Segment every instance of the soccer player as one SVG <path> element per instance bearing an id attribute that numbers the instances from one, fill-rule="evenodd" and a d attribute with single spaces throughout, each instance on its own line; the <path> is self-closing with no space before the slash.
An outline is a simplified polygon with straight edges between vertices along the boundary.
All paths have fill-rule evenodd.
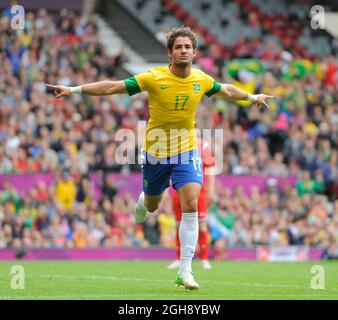
<path id="1" fill-rule="evenodd" d="M 54 85 L 46 85 L 55 92 L 56 98 L 70 95 L 74 93 L 98 96 L 128 93 L 133 95 L 143 91 L 148 91 L 150 116 L 146 131 L 145 143 L 141 155 L 141 161 L 143 188 L 136 205 L 135 220 L 139 223 L 144 221 L 148 212 L 153 212 L 157 210 L 161 201 L 164 190 L 168 188 L 170 179 L 179 196 L 182 213 L 182 219 L 179 229 L 179 235 L 181 246 L 180 268 L 175 281 L 176 285 L 182 286 L 193 291 L 199 288 L 191 269 L 191 263 L 194 255 L 198 237 L 198 209 L 197 204 L 202 182 L 201 160 L 196 149 L 197 144 L 194 124 L 195 120 L 195 111 L 203 95 L 210 96 L 215 95 L 229 99 L 240 100 L 248 100 L 254 103 L 260 108 L 268 108 L 266 99 L 273 97 L 262 94 L 252 95 L 230 84 L 222 84 L 217 82 L 203 71 L 192 68 L 192 62 L 195 56 L 197 46 L 196 37 L 189 27 L 182 26 L 171 30 L 167 36 L 167 53 L 170 62 L 168 66 L 152 68 L 148 71 L 129 78 L 125 80 L 115 81 L 106 80 L 82 85 L 75 87 L 69 87 Z"/>
<path id="2" fill-rule="evenodd" d="M 208 204 L 211 204 L 214 198 L 215 192 L 215 178 L 213 171 L 215 164 L 215 160 L 211 153 L 211 149 L 207 141 L 199 138 L 197 140 L 197 145 L 198 151 L 202 159 L 203 182 L 198 200 L 198 212 L 199 232 L 198 241 L 200 250 L 199 255 L 201 262 L 202 268 L 206 269 L 210 269 L 212 268 L 208 259 L 209 253 L 208 228 L 206 219 L 208 211 Z M 178 194 L 175 190 L 172 195 L 172 206 L 174 213 L 175 211 L 177 225 L 176 242 L 176 259 L 168 267 L 168 269 L 174 269 L 179 268 L 180 256 L 180 241 L 178 233 L 179 231 L 179 225 L 182 218 L 182 212 L 180 206 Z"/>

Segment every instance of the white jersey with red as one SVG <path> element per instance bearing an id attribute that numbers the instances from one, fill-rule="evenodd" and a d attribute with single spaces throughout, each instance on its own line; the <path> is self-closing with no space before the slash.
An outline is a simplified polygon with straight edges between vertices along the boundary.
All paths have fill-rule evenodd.
<path id="1" fill-rule="evenodd" d="M 205 168 L 215 167 L 215 160 L 211 153 L 211 149 L 208 142 L 202 140 L 202 139 L 198 138 L 197 143 L 198 151 L 201 156 L 203 163 L 202 170 L 203 168 L 203 183 L 198 200 L 198 219 L 202 219 L 206 218 L 208 210 L 206 191 L 206 181 L 207 177 L 205 174 Z M 178 194 L 174 189 L 173 192 L 173 197 L 172 206 L 173 210 L 176 214 L 176 221 L 181 221 L 182 213 L 180 206 Z"/>

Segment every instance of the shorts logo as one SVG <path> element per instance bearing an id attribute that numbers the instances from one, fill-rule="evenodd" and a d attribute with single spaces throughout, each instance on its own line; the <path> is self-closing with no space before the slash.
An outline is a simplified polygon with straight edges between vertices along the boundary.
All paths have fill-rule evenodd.
<path id="1" fill-rule="evenodd" d="M 193 90 L 195 93 L 199 93 L 200 91 L 200 84 L 193 84 Z"/>
<path id="2" fill-rule="evenodd" d="M 147 179 L 143 179 L 143 183 L 145 187 L 148 186 L 148 180 Z"/>

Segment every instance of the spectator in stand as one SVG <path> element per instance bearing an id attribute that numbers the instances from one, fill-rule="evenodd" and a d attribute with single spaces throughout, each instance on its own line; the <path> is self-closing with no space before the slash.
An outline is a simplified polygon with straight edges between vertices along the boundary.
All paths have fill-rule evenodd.
<path id="1" fill-rule="evenodd" d="M 133 198 L 129 195 L 119 194 L 120 187 L 128 181 L 128 176 L 123 180 L 115 180 L 110 173 L 121 171 L 123 167 L 115 161 L 115 152 L 121 142 L 115 141 L 116 133 L 120 128 L 128 128 L 136 134 L 138 120 L 147 120 L 147 97 L 93 97 L 83 100 L 75 95 L 66 100 L 56 100 L 45 91 L 45 83 L 61 83 L 66 85 L 98 81 L 108 76 L 114 78 L 125 57 L 124 49 L 117 56 L 109 56 L 99 40 L 95 14 L 84 21 L 67 9 L 54 16 L 43 9 L 34 12 L 26 11 L 25 31 L 19 34 L 11 28 L 9 6 L 0 15 L 0 173 L 48 173 L 58 175 L 66 170 L 72 176 L 72 180 L 57 179 L 56 185 L 48 186 L 40 183 L 24 195 L 6 181 L 0 188 L 0 248 L 21 247 L 114 247 L 134 243 L 140 245 L 164 243 L 170 247 L 170 222 L 166 221 L 166 210 L 159 216 L 150 218 L 140 229 L 135 229 L 132 218 Z M 222 258 L 224 246 L 251 246 L 255 244 L 287 245 L 295 242 L 326 247 L 330 255 L 335 252 L 338 229 L 337 223 L 338 207 L 337 197 L 338 161 L 337 143 L 338 117 L 338 96 L 337 57 L 330 56 L 305 62 L 315 70 L 303 75 L 299 71 L 298 51 L 271 42 L 263 43 L 266 37 L 260 36 L 249 40 L 242 38 L 225 51 L 215 44 L 203 43 L 204 51 L 208 53 L 205 65 L 217 79 L 226 76 L 223 66 L 226 58 L 250 57 L 260 59 L 265 69 L 264 73 L 251 76 L 256 88 L 277 97 L 268 116 L 261 114 L 254 108 L 245 108 L 234 103 L 215 100 L 202 100 L 198 112 L 204 128 L 223 129 L 223 174 L 245 174 L 262 176 L 289 175 L 297 177 L 297 184 L 282 191 L 279 184 L 268 186 L 266 192 L 256 190 L 249 196 L 240 191 L 218 191 L 210 228 L 217 258 Z M 103 170 L 105 183 L 100 186 L 104 197 L 97 203 L 89 175 Z M 248 14 L 248 24 L 259 31 L 260 26 L 255 13 Z M 130 171 L 140 171 L 139 165 L 129 165 Z M 199 53 L 202 65 L 204 56 Z M 134 239 L 133 233 L 140 233 Z"/>
<path id="2" fill-rule="evenodd" d="M 304 194 L 309 193 L 307 194 L 312 194 L 316 193 L 317 190 L 321 188 L 321 186 L 315 181 L 317 180 L 312 179 L 311 176 L 310 172 L 307 170 L 305 170 L 303 174 L 303 178 L 297 182 L 296 186 L 298 193 L 298 194 L 301 198 Z"/>
<path id="3" fill-rule="evenodd" d="M 76 196 L 76 186 L 74 181 L 71 175 L 68 171 L 64 171 L 61 175 L 61 180 L 57 181 L 55 189 L 55 194 L 56 198 L 59 203 L 64 209 L 69 210 L 73 208 L 75 202 Z"/>

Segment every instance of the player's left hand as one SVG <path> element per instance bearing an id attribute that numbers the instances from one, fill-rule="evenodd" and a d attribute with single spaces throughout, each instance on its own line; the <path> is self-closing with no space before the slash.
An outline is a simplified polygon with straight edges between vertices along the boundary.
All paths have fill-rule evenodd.
<path id="1" fill-rule="evenodd" d="M 274 96 L 266 95 L 262 94 L 258 94 L 256 103 L 255 103 L 260 110 L 260 111 L 264 112 L 269 110 L 268 102 L 265 100 L 274 98 Z"/>
<path id="2" fill-rule="evenodd" d="M 62 97 L 71 95 L 71 91 L 69 87 L 57 85 L 54 85 L 46 84 L 47 88 L 54 91 L 54 96 L 55 94 L 56 98 L 60 98 Z"/>

